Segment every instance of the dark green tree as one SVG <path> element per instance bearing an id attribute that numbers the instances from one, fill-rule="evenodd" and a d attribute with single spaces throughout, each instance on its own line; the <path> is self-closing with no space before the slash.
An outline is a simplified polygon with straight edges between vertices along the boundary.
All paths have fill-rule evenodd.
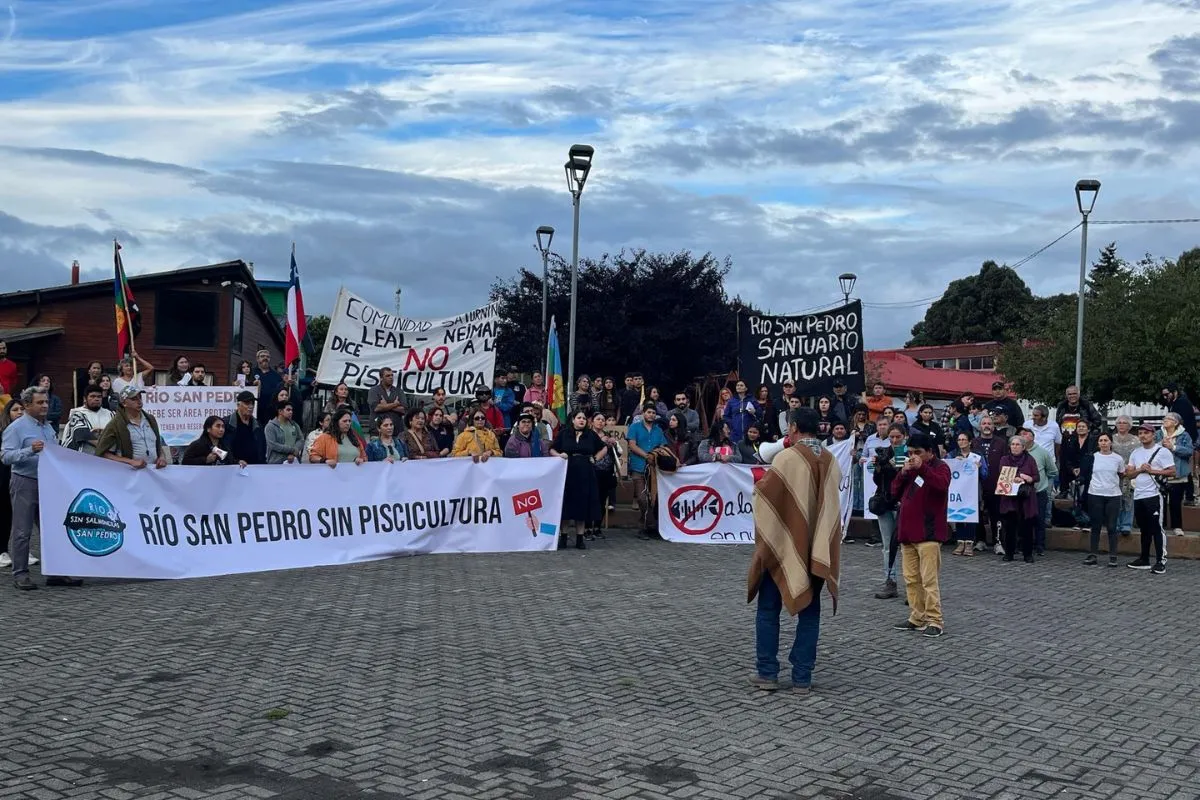
<path id="1" fill-rule="evenodd" d="M 970 342 L 996 341 L 1007 342 L 1020 336 L 1029 318 L 1038 313 L 1033 294 L 1015 270 L 990 260 L 983 263 L 978 274 L 952 281 L 941 298 L 929 307 L 923 320 L 914 326 L 907 346 L 942 345 Z"/>
<path id="2" fill-rule="evenodd" d="M 1194 391 L 1200 387 L 1200 365 L 1193 356 L 1194 343 L 1200 336 L 1200 311 L 1194 298 L 1200 295 L 1200 248 L 1183 253 L 1177 261 L 1147 256 L 1131 267 L 1101 274 L 1089 289 L 1084 316 L 1083 392 L 1096 403 L 1153 401 L 1167 382 L 1175 381 Z M 1031 327 L 1025 340 L 1011 342 L 1002 352 L 1000 369 L 1014 382 L 1021 397 L 1056 402 L 1074 378 L 1077 308 L 1073 302 L 1060 307 L 1043 325 Z"/>
<path id="3" fill-rule="evenodd" d="M 723 282 L 732 264 L 728 258 L 722 261 L 709 254 L 697 257 L 688 252 L 652 253 L 641 250 L 602 256 L 599 260 L 581 259 L 579 266 L 575 374 L 616 376 L 619 387 L 626 371 L 642 371 L 649 385 L 657 385 L 667 397 L 700 375 L 736 369 L 737 317 L 738 309 L 753 311 L 738 299 L 727 296 Z M 536 272 L 522 268 L 514 279 L 500 279 L 491 287 L 491 299 L 501 303 L 501 325 L 497 339 L 498 365 L 516 365 L 528 371 L 544 367 L 546 342 L 541 333 L 542 283 L 540 265 Z M 549 273 L 549 310 L 556 319 L 566 378 L 569 335 L 570 265 L 558 258 L 551 262 Z"/>
<path id="4" fill-rule="evenodd" d="M 315 351 L 308 364 L 309 368 L 315 370 L 319 364 L 331 318 L 327 315 L 317 315 L 308 319 L 306 327 L 307 334 L 311 338 L 314 345 Z"/>

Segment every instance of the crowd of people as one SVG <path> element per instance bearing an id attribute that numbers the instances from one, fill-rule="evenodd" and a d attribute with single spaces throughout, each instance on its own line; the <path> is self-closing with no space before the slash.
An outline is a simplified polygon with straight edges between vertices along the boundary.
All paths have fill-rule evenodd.
<path id="1" fill-rule="evenodd" d="M 874 486 L 863 486 L 861 470 L 854 470 L 853 496 L 856 513 L 868 508 L 879 520 L 868 544 L 884 547 L 882 598 L 898 597 L 897 570 L 903 504 L 893 488 L 914 448 L 939 460 L 952 455 L 967 458 L 978 470 L 982 502 L 980 522 L 955 525 L 955 555 L 971 556 L 988 547 L 1010 561 L 1019 549 L 1026 562 L 1043 553 L 1055 497 L 1072 499 L 1072 524 L 1093 530 L 1089 563 L 1096 563 L 1101 527 L 1108 527 L 1110 564 L 1115 564 L 1113 537 L 1130 534 L 1135 517 L 1143 536 L 1143 555 L 1132 565 L 1161 573 L 1166 568 L 1162 527 L 1182 532 L 1182 503 L 1195 501 L 1190 476 L 1196 418 L 1187 395 L 1174 386 L 1164 388 L 1163 400 L 1171 409 L 1160 428 L 1133 433 L 1131 420 L 1121 417 L 1111 433 L 1095 407 L 1070 386 L 1056 410 L 1037 405 L 1028 421 L 1004 384 L 997 382 L 989 399 L 963 395 L 940 413 L 916 393 L 893 399 L 879 382 L 861 399 L 838 379 L 827 396 L 802 398 L 789 380 L 775 397 L 767 386 L 753 390 L 741 379 L 722 391 L 713 415 L 702 420 L 688 391 L 662 392 L 636 372 L 627 373 L 619 387 L 615 378 L 580 376 L 560 415 L 552 408 L 543 374 L 535 371 L 525 386 L 516 367 L 498 372 L 491 387 L 480 387 L 472 401 L 451 403 L 442 389 L 427 403 L 407 403 L 391 370 L 384 369 L 362 405 L 345 383 L 335 386 L 305 426 L 300 383 L 261 349 L 255 363 L 239 363 L 233 382 L 241 388 L 233 414 L 205 418 L 200 436 L 185 448 L 168 448 L 154 416 L 143 408 L 143 393 L 156 374 L 154 366 L 136 355 L 124 359 L 111 377 L 97 360 L 80 373 L 79 406 L 66 413 L 49 377 L 41 374 L 18 398 L 0 394 L 3 455 L 0 476 L 9 485 L 0 502 L 0 532 L 11 539 L 0 553 L 0 566 L 11 565 L 18 587 L 33 588 L 28 576 L 31 503 L 36 503 L 36 459 L 44 446 L 62 446 L 141 469 L 146 467 L 310 464 L 334 467 L 443 458 L 470 458 L 479 464 L 493 458 L 560 457 L 568 462 L 563 531 L 573 532 L 575 548 L 604 536 L 605 513 L 615 508 L 617 483 L 632 481 L 642 538 L 658 538 L 654 505 L 654 472 L 697 463 L 764 464 L 763 444 L 788 441 L 789 415 L 804 407 L 814 410 L 818 443 L 853 439 L 856 461 L 873 466 Z M 204 366 L 180 354 L 165 379 L 176 386 L 204 385 L 213 379 Z M 1013 499 L 996 492 L 1006 467 L 1031 485 Z M 0 341 L 0 381 L 16 381 L 15 369 Z M 1160 484 L 1166 497 L 1165 526 L 1152 505 Z M 1143 461 L 1140 437 L 1151 435 L 1152 456 Z"/>

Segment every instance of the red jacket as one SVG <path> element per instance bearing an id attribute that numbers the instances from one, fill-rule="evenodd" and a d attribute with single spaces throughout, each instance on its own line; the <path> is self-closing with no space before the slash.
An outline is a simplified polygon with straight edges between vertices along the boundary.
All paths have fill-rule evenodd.
<path id="1" fill-rule="evenodd" d="M 946 542 L 949 536 L 947 520 L 948 491 L 951 480 L 951 472 L 948 465 L 939 458 L 931 458 L 918 469 L 899 472 L 892 483 L 892 495 L 900 502 L 896 531 L 899 542 L 912 544 L 930 541 Z M 923 481 L 920 486 L 917 482 L 918 477 Z"/>

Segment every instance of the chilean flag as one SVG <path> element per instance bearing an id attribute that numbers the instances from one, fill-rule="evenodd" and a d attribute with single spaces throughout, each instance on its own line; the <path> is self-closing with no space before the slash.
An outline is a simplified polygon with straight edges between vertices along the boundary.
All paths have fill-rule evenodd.
<path id="1" fill-rule="evenodd" d="M 287 295 L 287 305 L 285 325 L 285 347 L 284 360 L 289 369 L 300 358 L 302 341 L 306 335 L 306 323 L 299 274 L 295 257 L 295 247 L 293 243 L 290 266 L 290 284 Z"/>

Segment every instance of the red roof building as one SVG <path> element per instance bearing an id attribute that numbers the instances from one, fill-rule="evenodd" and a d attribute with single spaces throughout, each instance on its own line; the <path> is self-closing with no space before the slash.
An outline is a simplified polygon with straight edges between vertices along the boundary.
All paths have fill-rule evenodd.
<path id="1" fill-rule="evenodd" d="M 946 400 L 956 399 L 968 391 L 979 397 L 989 397 L 993 381 L 1005 379 L 995 368 L 997 356 L 1001 347 L 999 342 L 983 342 L 940 346 L 933 346 L 867 351 L 865 355 L 868 383 L 881 379 L 891 395 L 896 396 L 911 391 L 920 391 L 927 400 L 941 399 Z"/>

